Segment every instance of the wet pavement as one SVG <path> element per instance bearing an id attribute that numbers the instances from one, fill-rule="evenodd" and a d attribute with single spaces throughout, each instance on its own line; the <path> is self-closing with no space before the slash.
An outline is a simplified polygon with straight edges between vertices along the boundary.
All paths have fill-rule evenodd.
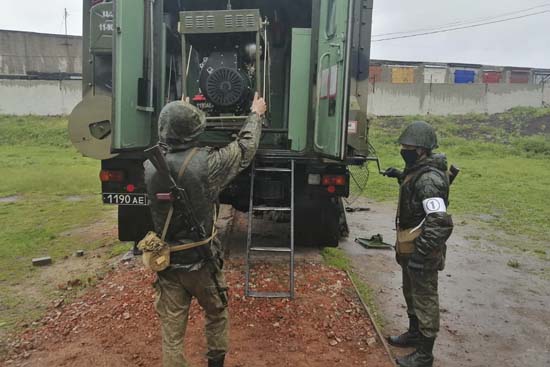
<path id="1" fill-rule="evenodd" d="M 464 224 L 455 217 L 455 230 L 448 243 L 447 266 L 440 274 L 441 331 L 436 343 L 435 351 L 436 361 L 434 366 L 456 367 L 460 366 L 477 367 L 495 366 L 510 367 L 550 367 L 550 281 L 535 273 L 549 267 L 549 262 L 530 255 L 514 253 L 510 250 L 491 242 L 490 238 L 505 238 L 501 236 L 492 236 L 476 227 L 475 223 Z M 348 240 L 342 242 L 341 246 L 351 258 L 355 270 L 374 290 L 376 306 L 384 321 L 383 332 L 387 335 L 404 331 L 408 323 L 400 283 L 401 274 L 392 250 L 367 250 L 353 241 L 357 237 L 368 237 L 380 233 L 386 242 L 394 244 L 395 238 L 393 227 L 395 213 L 392 205 L 369 202 L 365 200 L 354 205 L 370 207 L 370 211 L 347 214 L 351 232 Z M 522 267 L 516 269 L 506 265 L 511 258 L 518 259 Z M 393 354 L 401 354 L 409 351 L 392 348 Z M 480 240 L 470 240 L 474 236 Z"/>

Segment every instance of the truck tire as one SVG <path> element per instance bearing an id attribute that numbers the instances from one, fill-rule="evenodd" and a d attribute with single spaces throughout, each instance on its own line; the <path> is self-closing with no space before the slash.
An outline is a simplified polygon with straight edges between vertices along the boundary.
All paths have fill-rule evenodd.
<path id="1" fill-rule="evenodd" d="M 338 247 L 341 233 L 340 215 L 336 198 L 296 198 L 295 229 L 295 245 L 300 246 L 333 247 Z"/>

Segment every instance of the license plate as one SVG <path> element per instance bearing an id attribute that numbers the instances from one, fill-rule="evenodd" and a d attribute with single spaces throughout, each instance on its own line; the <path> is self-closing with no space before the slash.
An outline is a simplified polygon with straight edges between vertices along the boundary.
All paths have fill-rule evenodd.
<path id="1" fill-rule="evenodd" d="M 148 205 L 148 198 L 146 194 L 131 194 L 109 193 L 103 193 L 103 203 L 106 204 L 118 205 L 139 206 L 144 206 Z"/>

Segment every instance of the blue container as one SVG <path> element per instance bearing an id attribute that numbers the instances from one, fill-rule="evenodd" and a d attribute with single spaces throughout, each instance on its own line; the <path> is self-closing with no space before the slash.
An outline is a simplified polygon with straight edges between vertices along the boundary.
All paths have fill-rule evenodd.
<path id="1" fill-rule="evenodd" d="M 456 70 L 454 73 L 454 83 L 457 84 L 463 84 L 474 83 L 475 81 L 475 71 L 469 70 Z"/>

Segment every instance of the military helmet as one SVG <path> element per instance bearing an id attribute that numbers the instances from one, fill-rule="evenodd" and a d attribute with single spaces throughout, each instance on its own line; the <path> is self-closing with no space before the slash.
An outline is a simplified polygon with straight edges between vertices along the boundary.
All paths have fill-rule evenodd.
<path id="1" fill-rule="evenodd" d="M 415 121 L 408 125 L 399 137 L 398 142 L 403 145 L 408 145 L 412 146 L 421 147 L 430 150 L 436 149 L 438 147 L 437 136 L 435 130 L 431 125 L 424 121 Z"/>
<path id="2" fill-rule="evenodd" d="M 159 116 L 159 120 L 158 129 L 160 142 L 165 143 L 170 146 L 186 144 L 194 140 L 205 130 L 206 124 L 206 118 L 203 112 L 194 106 L 186 102 L 176 101 L 168 104 L 163 108 Z"/>

